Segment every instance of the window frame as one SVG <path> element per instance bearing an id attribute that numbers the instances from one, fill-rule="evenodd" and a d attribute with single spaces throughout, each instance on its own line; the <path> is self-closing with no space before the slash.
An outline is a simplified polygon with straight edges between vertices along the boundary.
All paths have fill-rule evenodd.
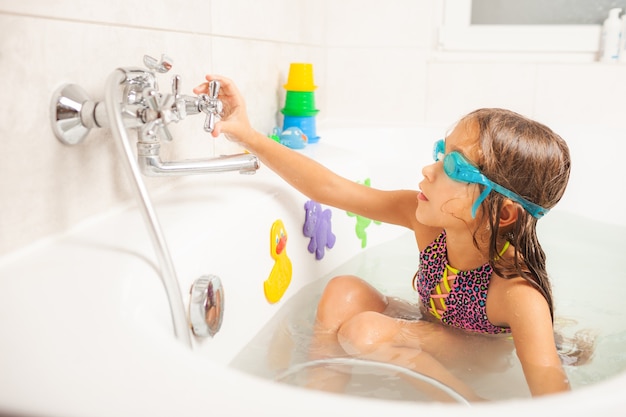
<path id="1" fill-rule="evenodd" d="M 595 56 L 599 48 L 601 33 L 601 25 L 471 25 L 471 14 L 472 0 L 444 0 L 443 21 L 439 31 L 438 47 L 440 51 L 449 52 L 490 52 L 561 53 L 577 53 Z"/>

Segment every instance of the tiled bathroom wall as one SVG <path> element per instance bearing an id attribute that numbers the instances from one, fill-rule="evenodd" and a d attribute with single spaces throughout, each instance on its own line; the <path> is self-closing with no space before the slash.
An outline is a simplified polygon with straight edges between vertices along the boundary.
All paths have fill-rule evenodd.
<path id="1" fill-rule="evenodd" d="M 51 95 L 61 84 L 71 82 L 82 86 L 94 100 L 103 100 L 106 78 L 116 67 L 141 66 L 144 53 L 157 57 L 164 52 L 174 59 L 173 70 L 160 78 L 160 91 L 168 91 L 172 74 L 181 74 L 183 91 L 189 94 L 194 86 L 204 81 L 204 75 L 209 72 L 221 73 L 235 79 L 247 99 L 252 123 L 261 131 L 270 131 L 277 122 L 280 90 L 290 61 L 313 62 L 318 72 L 318 84 L 324 85 L 325 62 L 323 25 L 325 13 L 324 1 L 217 1 L 199 0 L 183 2 L 125 1 L 94 2 L 88 1 L 0 0 L 0 90 L 3 98 L 0 115 L 0 253 L 6 253 L 50 235 L 58 234 L 85 220 L 133 202 L 119 160 L 118 151 L 106 129 L 93 131 L 84 143 L 73 147 L 64 146 L 55 139 L 50 128 L 49 109 Z M 182 158 L 210 156 L 233 148 L 223 139 L 215 141 L 203 132 L 204 116 L 194 116 L 170 127 L 176 139 L 170 146 L 169 153 Z M 171 186 L 172 180 L 152 179 L 148 182 L 150 189 Z"/>
<path id="2" fill-rule="evenodd" d="M 626 114 L 626 65 L 608 65 L 596 63 L 565 63 L 549 59 L 539 62 L 502 60 L 497 54 L 477 60 L 465 56 L 441 58 L 437 50 L 437 31 L 440 24 L 443 0 L 390 0 L 383 3 L 372 0 L 192 0 L 184 2 L 158 2 L 143 0 L 96 2 L 85 0 L 0 0 L 0 90 L 2 94 L 0 117 L 0 255 L 71 228 L 81 222 L 132 202 L 110 134 L 104 129 L 92 133 L 82 145 L 70 147 L 57 143 L 50 129 L 49 112 L 50 96 L 61 84 L 69 82 L 81 85 L 96 100 L 103 99 L 106 77 L 118 66 L 142 66 L 142 55 L 167 53 L 175 60 L 172 72 L 161 77 L 161 91 L 169 89 L 169 78 L 180 73 L 186 94 L 210 71 L 234 78 L 245 96 L 252 124 L 261 131 L 268 132 L 279 122 L 289 62 L 305 61 L 314 63 L 319 127 L 426 124 L 445 128 L 476 107 L 507 107 L 550 124 L 599 124 L 621 128 Z M 238 150 L 224 139 L 212 140 L 202 131 L 203 117 L 194 116 L 171 128 L 176 139 L 167 152 L 178 157 L 199 157 Z M 172 186 L 172 180 L 148 180 L 151 189 Z"/>

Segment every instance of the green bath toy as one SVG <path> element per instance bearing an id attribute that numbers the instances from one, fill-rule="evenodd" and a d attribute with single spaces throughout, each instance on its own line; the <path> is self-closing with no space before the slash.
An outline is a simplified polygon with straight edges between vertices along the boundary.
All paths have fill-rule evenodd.
<path id="1" fill-rule="evenodd" d="M 357 238 L 361 241 L 361 247 L 364 248 L 367 246 L 367 237 L 366 228 L 369 227 L 372 222 L 377 225 L 381 225 L 381 221 L 373 221 L 370 219 L 350 212 L 346 212 L 348 216 L 352 217 L 356 217 L 356 223 L 355 230 Z M 370 178 L 366 178 L 363 184 L 369 187 L 371 183 Z"/>

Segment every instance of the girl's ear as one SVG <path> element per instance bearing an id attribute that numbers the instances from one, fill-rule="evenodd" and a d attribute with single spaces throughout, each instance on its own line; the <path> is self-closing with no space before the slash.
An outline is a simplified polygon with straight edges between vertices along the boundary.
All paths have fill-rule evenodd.
<path id="1" fill-rule="evenodd" d="M 500 228 L 508 226 L 513 224 L 517 221 L 519 212 L 518 209 L 518 205 L 514 203 L 510 200 L 506 199 L 500 211 L 500 217 L 499 226 Z"/>

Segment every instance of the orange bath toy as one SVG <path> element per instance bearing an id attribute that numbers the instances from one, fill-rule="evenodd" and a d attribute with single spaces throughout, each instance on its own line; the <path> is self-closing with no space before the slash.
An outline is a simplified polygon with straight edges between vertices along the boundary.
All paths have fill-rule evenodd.
<path id="1" fill-rule="evenodd" d="M 289 285 L 291 281 L 292 273 L 292 264 L 286 253 L 287 234 L 282 220 L 276 220 L 272 225 L 270 232 L 270 255 L 275 261 L 274 265 L 267 280 L 264 283 L 264 291 L 266 299 L 270 303 L 275 303 L 281 299 Z"/>

